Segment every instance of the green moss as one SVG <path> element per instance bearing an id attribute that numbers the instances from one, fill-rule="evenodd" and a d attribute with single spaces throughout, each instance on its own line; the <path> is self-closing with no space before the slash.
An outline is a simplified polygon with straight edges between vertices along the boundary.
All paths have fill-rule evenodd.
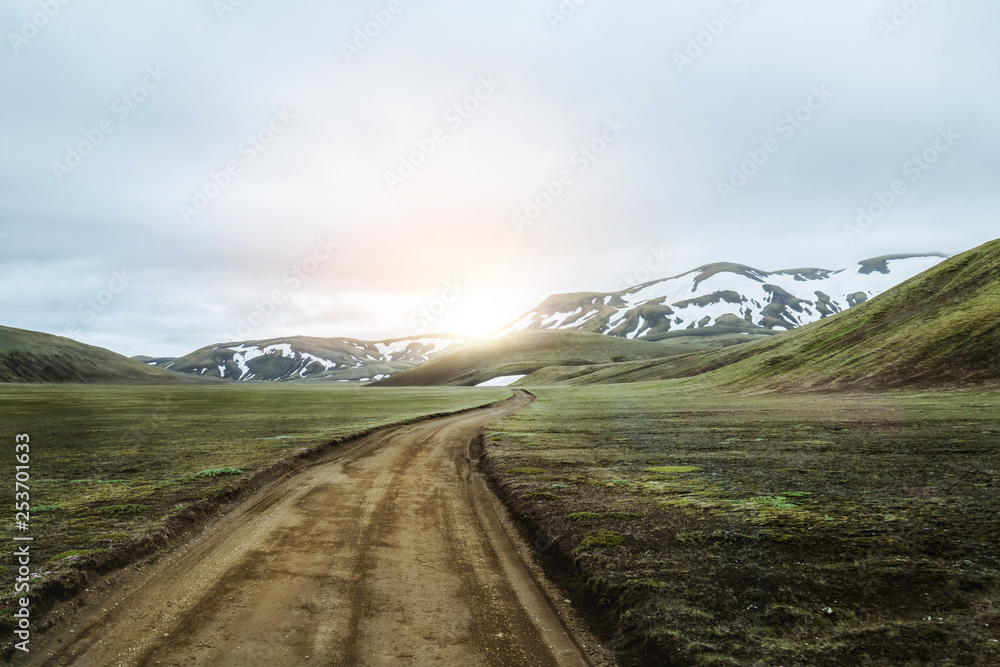
<path id="1" fill-rule="evenodd" d="M 573 513 L 566 516 L 567 520 L 579 522 L 582 521 L 590 521 L 595 520 L 601 518 L 600 514 L 589 512 L 576 512 L 578 513 Z"/>
<path id="2" fill-rule="evenodd" d="M 130 503 L 131 504 L 113 505 L 103 507 L 101 511 L 106 514 L 113 515 L 123 515 L 139 513 L 150 508 L 146 505 Z"/>
<path id="3" fill-rule="evenodd" d="M 727 530 L 717 530 L 710 533 L 710 535 L 713 539 L 717 539 L 725 541 L 737 542 L 744 541 L 755 541 L 760 539 L 759 535 L 748 534 Z"/>
<path id="4" fill-rule="evenodd" d="M 225 468 L 215 468 L 201 471 L 196 473 L 196 477 L 205 477 L 212 478 L 225 475 L 238 475 L 243 473 L 243 470 L 235 468 L 223 467 Z"/>
<path id="5" fill-rule="evenodd" d="M 522 497 L 526 500 L 557 500 L 560 498 L 555 494 L 547 492 L 535 492 L 533 493 L 529 493 L 523 496 Z"/>
<path id="6" fill-rule="evenodd" d="M 750 499 L 748 502 L 768 505 L 778 508 L 786 508 L 786 509 L 798 507 L 796 504 L 792 503 L 784 496 L 761 496 Z"/>
<path id="7" fill-rule="evenodd" d="M 690 466 L 661 466 L 659 467 L 648 468 L 643 471 L 645 472 L 660 475 L 667 475 L 687 473 L 700 471 L 701 468 Z"/>
<path id="8" fill-rule="evenodd" d="M 51 562 L 59 561 L 71 557 L 82 557 L 94 553 L 94 550 L 72 550 L 63 552 L 52 557 L 48 560 Z"/>
<path id="9" fill-rule="evenodd" d="M 181 478 L 170 479 L 161 481 L 158 485 L 162 487 L 178 486 L 190 483 L 196 481 L 196 477 L 179 477 Z"/>
<path id="10" fill-rule="evenodd" d="M 94 542 L 107 541 L 111 541 L 122 540 L 126 539 L 130 537 L 130 533 L 119 532 L 111 533 L 101 534 L 93 538 Z"/>
<path id="11" fill-rule="evenodd" d="M 787 497 L 780 495 L 778 496 L 760 496 L 748 499 L 736 500 L 723 500 L 722 502 L 738 505 L 750 505 L 767 506 L 782 509 L 790 509 L 797 508 L 798 505 L 791 503 Z"/>
<path id="12" fill-rule="evenodd" d="M 667 587 L 670 585 L 665 582 L 648 578 L 644 578 L 642 579 L 633 579 L 627 581 L 621 586 L 626 589 L 639 588 L 644 588 L 652 590 L 659 590 Z"/>
<path id="13" fill-rule="evenodd" d="M 617 487 L 626 486 L 630 484 L 630 480 L 620 479 L 615 479 L 611 480 L 605 480 L 595 481 L 591 483 L 593 484 L 601 486 Z"/>
<path id="14" fill-rule="evenodd" d="M 589 533 L 580 543 L 580 548 L 586 548 L 590 547 L 601 548 L 608 548 L 620 546 L 625 543 L 625 537 L 618 533 L 608 530 L 600 530 Z"/>
<path id="15" fill-rule="evenodd" d="M 730 656 L 717 653 L 698 653 L 695 659 L 695 664 L 699 667 L 741 667 L 744 663 Z"/>
<path id="16" fill-rule="evenodd" d="M 521 467 L 519 468 L 507 469 L 506 474 L 529 475 L 538 475 L 547 472 L 543 469 L 531 467 Z"/>

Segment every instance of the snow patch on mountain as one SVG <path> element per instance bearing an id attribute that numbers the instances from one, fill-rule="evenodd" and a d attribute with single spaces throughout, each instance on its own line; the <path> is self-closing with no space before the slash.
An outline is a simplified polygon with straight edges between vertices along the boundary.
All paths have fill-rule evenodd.
<path id="1" fill-rule="evenodd" d="M 510 376 L 502 376 L 474 385 L 477 387 L 507 387 L 524 378 L 527 375 L 512 375 Z"/>
<path id="2" fill-rule="evenodd" d="M 466 342 L 458 337 L 442 336 L 424 336 L 420 338 L 379 341 L 365 341 L 346 339 L 330 339 L 299 337 L 261 341 L 234 342 L 207 347 L 175 360 L 161 360 L 181 372 L 241 381 L 273 381 L 300 380 L 313 378 L 352 381 L 367 381 L 373 377 L 381 379 L 425 362 L 451 347 Z M 152 365 L 161 365 L 153 360 Z"/>
<path id="3" fill-rule="evenodd" d="M 586 293 L 555 295 L 496 335 L 503 335 L 527 329 L 573 329 L 634 339 L 693 329 L 717 328 L 721 330 L 746 332 L 791 329 L 826 317 L 868 300 L 941 262 L 945 254 L 895 255 L 865 260 L 848 269 L 835 270 L 808 268 L 769 272 L 742 265 L 723 263 L 707 265 L 680 275 L 639 285 L 614 293 Z"/>

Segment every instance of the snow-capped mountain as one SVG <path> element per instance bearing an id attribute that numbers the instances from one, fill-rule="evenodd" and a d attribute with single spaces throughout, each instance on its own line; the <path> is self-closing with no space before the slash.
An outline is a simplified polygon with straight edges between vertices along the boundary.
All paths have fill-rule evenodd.
<path id="1" fill-rule="evenodd" d="M 738 264 L 726 263 L 709 264 L 678 276 L 649 282 L 613 293 L 581 293 L 554 295 L 498 334 L 502 335 L 526 329 L 571 329 L 628 338 L 654 339 L 679 332 L 698 329 L 723 333 L 787 330 L 812 322 L 859 304 L 932 267 L 945 259 L 945 255 L 936 253 L 923 255 L 895 255 L 865 260 L 848 269 L 834 270 L 807 268 L 769 272 Z"/>
<path id="2" fill-rule="evenodd" d="M 241 381 L 277 381 L 311 379 L 335 381 L 373 381 L 382 379 L 423 363 L 453 346 L 463 343 L 464 339 L 446 335 L 433 335 L 422 337 L 371 342 L 345 338 L 292 337 L 248 342 L 237 342 L 208 346 L 177 359 L 138 357 L 144 363 L 183 373 Z"/>

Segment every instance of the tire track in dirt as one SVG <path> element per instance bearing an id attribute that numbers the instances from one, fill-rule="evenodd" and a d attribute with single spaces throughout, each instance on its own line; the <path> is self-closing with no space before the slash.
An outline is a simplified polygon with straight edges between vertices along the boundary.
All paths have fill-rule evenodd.
<path id="1" fill-rule="evenodd" d="M 100 598 L 71 625 L 49 632 L 29 664 L 88 665 L 424 665 L 564 667 L 591 664 L 551 602 L 542 592 L 494 513 L 498 510 L 470 455 L 469 446 L 485 424 L 522 409 L 533 399 L 519 390 L 512 399 L 485 408 L 382 431 L 336 449 L 297 475 L 283 479 L 251 499 L 195 540 Z"/>

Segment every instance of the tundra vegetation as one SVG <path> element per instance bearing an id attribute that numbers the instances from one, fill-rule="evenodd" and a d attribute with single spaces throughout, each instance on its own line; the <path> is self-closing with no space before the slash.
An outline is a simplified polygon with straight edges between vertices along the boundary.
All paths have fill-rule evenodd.
<path id="1" fill-rule="evenodd" d="M 567 588 L 627 664 L 716 665 L 1000 665 L 1000 486 L 1000 391 L 736 396 L 669 382 L 568 388 L 539 388 L 534 405 L 494 426 L 486 435 L 487 466 L 498 482 L 498 489 L 534 536 L 540 531 L 548 548 L 535 553 L 553 578 Z"/>
<path id="2" fill-rule="evenodd" d="M 121 566 L 147 554 L 185 528 L 217 512 L 224 502 L 254 489 L 270 469 L 297 461 L 329 446 L 332 441 L 369 429 L 422 416 L 482 405 L 509 396 L 509 391 L 459 388 L 370 390 L 316 385 L 264 385 L 154 386 L 104 386 L 0 385 L 0 432 L 30 434 L 30 513 L 32 602 L 36 619 L 56 598 L 76 593 L 86 581 L 86 573 Z M 5 562 L 0 570 L 0 627 L 11 628 L 15 571 Z M 0 540 L 8 543 L 17 531 L 14 521 L 14 483 L 0 487 L 0 505 L 11 509 L 0 524 Z M 9 650 L 13 633 L 4 631 L 4 648 Z M 9 463 L 13 470 L 13 443 Z"/>

